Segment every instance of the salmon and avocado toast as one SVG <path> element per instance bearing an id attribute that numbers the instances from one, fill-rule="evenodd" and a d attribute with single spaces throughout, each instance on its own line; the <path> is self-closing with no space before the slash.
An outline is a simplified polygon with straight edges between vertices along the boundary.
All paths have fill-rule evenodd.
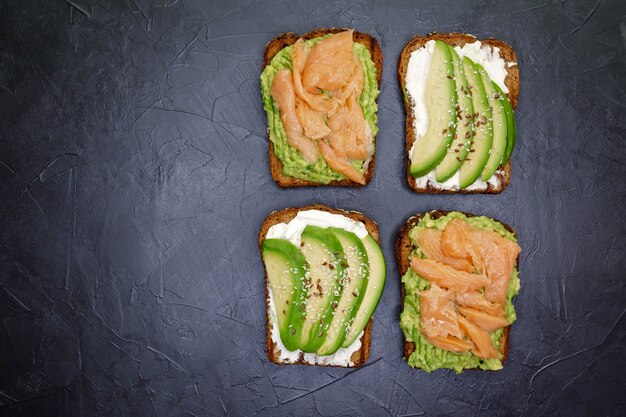
<path id="1" fill-rule="evenodd" d="M 403 305 L 400 322 L 404 337 L 404 354 L 410 366 L 430 372 L 442 368 L 452 369 L 459 373 L 465 369 L 500 370 L 507 354 L 510 326 L 517 319 L 512 299 L 519 293 L 518 260 L 521 250 L 514 231 L 508 226 L 490 218 L 458 212 L 434 211 L 412 217 L 401 230 L 396 241 L 396 258 L 402 278 L 402 293 Z"/>
<path id="2" fill-rule="evenodd" d="M 367 184 L 372 179 L 375 161 L 375 139 L 377 132 L 377 105 L 382 69 L 382 54 L 376 40 L 368 35 L 345 29 L 320 29 L 301 36 L 289 33 L 278 36 L 267 45 L 261 77 L 261 90 L 263 103 L 268 119 L 269 153 L 271 175 L 278 185 L 284 187 L 322 185 L 359 186 Z"/>

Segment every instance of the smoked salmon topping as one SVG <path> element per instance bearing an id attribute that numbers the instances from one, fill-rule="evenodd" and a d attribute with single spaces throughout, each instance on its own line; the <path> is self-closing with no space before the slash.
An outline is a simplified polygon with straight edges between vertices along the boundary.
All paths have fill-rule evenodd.
<path id="1" fill-rule="evenodd" d="M 469 320 L 473 321 L 475 323 L 480 327 L 490 333 L 501 328 L 505 327 L 509 325 L 509 323 L 503 316 L 491 315 L 483 311 L 477 310 L 471 308 L 465 307 L 458 307 L 458 312 L 460 313 Z"/>
<path id="2" fill-rule="evenodd" d="M 429 337 L 440 336 L 445 337 L 449 335 L 459 338 L 463 338 L 463 333 L 459 327 L 454 300 L 455 296 L 453 291 L 443 289 L 432 283 L 429 289 L 420 293 L 420 307 L 422 327 L 423 332 Z"/>
<path id="3" fill-rule="evenodd" d="M 456 295 L 456 301 L 460 306 L 469 307 L 480 310 L 492 315 L 497 315 L 502 313 L 503 308 L 500 304 L 496 303 L 492 303 L 486 299 L 484 295 L 476 290 L 472 292 L 461 292 Z"/>
<path id="4" fill-rule="evenodd" d="M 315 163 L 320 153 L 331 169 L 360 184 L 365 184 L 365 177 L 353 166 L 352 161 L 367 161 L 373 154 L 373 139 L 371 130 L 365 119 L 359 100 L 364 84 L 364 69 L 359 58 L 352 53 L 353 41 L 353 31 L 349 30 L 324 38 L 313 46 L 309 46 L 301 38 L 294 44 L 291 52 L 292 70 L 280 70 L 275 76 L 271 86 L 271 94 L 278 106 L 289 145 L 301 152 L 304 159 L 311 164 Z"/>
<path id="5" fill-rule="evenodd" d="M 447 256 L 443 253 L 441 246 L 442 232 L 435 229 L 424 228 L 419 231 L 417 235 L 417 243 L 422 252 L 426 257 L 451 266 L 456 269 L 467 272 L 473 272 L 473 267 L 471 262 L 464 258 L 459 258 Z"/>
<path id="6" fill-rule="evenodd" d="M 412 269 L 425 279 L 442 287 L 458 291 L 476 290 L 485 287 L 489 281 L 485 275 L 479 274 L 473 274 L 458 270 L 448 265 L 443 264 L 434 260 L 414 256 L 410 263 Z"/>
<path id="7" fill-rule="evenodd" d="M 473 354 L 484 359 L 497 358 L 501 355 L 492 342 L 490 334 L 510 324 L 504 315 L 507 290 L 521 248 L 517 244 L 494 231 L 476 228 L 463 219 L 451 219 L 443 231 L 427 228 L 418 230 L 414 238 L 424 257 L 413 256 L 410 263 L 411 269 L 431 283 L 427 290 L 419 291 L 420 303 L 420 331 L 429 343 L 444 350 L 460 353 L 471 350 Z"/>
<path id="8" fill-rule="evenodd" d="M 430 337 L 425 335 L 426 339 L 434 346 L 442 349 L 458 353 L 466 352 L 475 347 L 474 344 L 467 340 L 464 340 L 451 336 L 444 337 L 440 336 L 436 336 Z"/>
<path id="9" fill-rule="evenodd" d="M 305 160 L 310 163 L 315 163 L 319 157 L 319 153 L 315 145 L 312 140 L 304 136 L 302 124 L 296 115 L 295 106 L 296 108 L 296 98 L 293 88 L 291 71 L 285 70 L 280 70 L 275 76 L 271 88 L 271 94 L 279 108 L 284 129 L 287 136 L 287 140 L 289 145 L 301 152 Z"/>
<path id="10" fill-rule="evenodd" d="M 489 283 L 485 289 L 485 298 L 489 301 L 504 306 L 506 299 L 506 292 L 516 260 L 521 250 L 518 244 L 503 237 L 494 231 L 475 228 L 467 222 L 459 219 L 449 221 L 442 235 L 441 246 L 444 255 L 469 260 L 477 270 L 484 271 L 489 279 Z"/>
<path id="11" fill-rule="evenodd" d="M 484 359 L 499 358 L 500 354 L 493 344 L 490 337 L 489 333 L 470 321 L 459 315 L 458 320 L 459 324 L 465 333 L 476 346 L 476 349 L 472 351 L 475 355 Z"/>

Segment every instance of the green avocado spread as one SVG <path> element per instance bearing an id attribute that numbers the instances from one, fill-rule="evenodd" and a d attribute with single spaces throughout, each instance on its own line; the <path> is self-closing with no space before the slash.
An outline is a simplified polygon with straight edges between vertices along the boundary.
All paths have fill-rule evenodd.
<path id="1" fill-rule="evenodd" d="M 420 322 L 420 305 L 418 291 L 429 289 L 430 283 L 409 268 L 402 279 L 405 289 L 404 308 L 400 317 L 400 325 L 406 340 L 415 343 L 415 350 L 408 359 L 408 363 L 413 367 L 422 369 L 428 372 L 442 368 L 453 369 L 458 374 L 464 369 L 470 369 L 497 370 L 502 369 L 502 361 L 498 359 L 481 359 L 470 352 L 456 353 L 437 348 L 426 341 L 419 330 Z M 415 238 L 416 234 L 420 229 L 429 228 L 443 230 L 450 220 L 456 218 L 465 220 L 474 226 L 481 229 L 493 230 L 511 241 L 517 242 L 514 234 L 505 229 L 503 225 L 492 219 L 485 217 L 466 217 L 462 212 L 453 212 L 434 220 L 427 213 L 409 233 L 412 242 L 417 248 L 411 253 L 423 258 L 422 253 L 416 244 Z M 508 284 L 505 311 L 505 317 L 511 324 L 517 319 L 512 300 L 518 294 L 520 287 L 520 282 L 517 268 L 514 268 L 511 279 Z M 500 350 L 504 329 L 500 329 L 490 334 L 495 347 Z"/>
<path id="2" fill-rule="evenodd" d="M 277 53 L 263 71 L 261 75 L 261 88 L 263 104 L 268 116 L 269 136 L 274 146 L 275 155 L 281 160 L 283 167 L 283 173 L 288 176 L 326 184 L 334 180 L 341 180 L 347 177 L 331 169 L 321 156 L 315 164 L 309 164 L 298 151 L 287 144 L 287 138 L 281 121 L 278 107 L 271 96 L 270 91 L 274 76 L 279 70 L 292 68 L 291 57 L 292 46 L 288 46 Z M 364 116 L 370 127 L 374 138 L 378 130 L 377 125 L 377 106 L 376 99 L 379 93 L 376 70 L 369 51 L 364 44 L 353 43 L 353 54 L 360 59 L 364 70 L 364 86 L 359 100 Z M 353 166 L 362 173 L 366 170 L 366 161 L 352 161 Z M 308 45 L 313 46 L 329 34 L 325 36 L 305 41 Z"/>

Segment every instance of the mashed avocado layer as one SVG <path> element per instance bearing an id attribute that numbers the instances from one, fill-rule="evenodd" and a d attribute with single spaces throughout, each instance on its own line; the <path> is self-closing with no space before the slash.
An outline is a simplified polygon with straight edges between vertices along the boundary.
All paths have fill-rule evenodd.
<path id="1" fill-rule="evenodd" d="M 418 292 L 428 289 L 431 284 L 409 268 L 407 272 L 402 278 L 405 288 L 404 308 L 400 318 L 400 325 L 407 341 L 415 342 L 415 350 L 408 359 L 408 363 L 413 367 L 420 368 L 428 372 L 442 368 L 454 369 L 458 374 L 464 369 L 470 369 L 479 368 L 485 370 L 497 370 L 502 369 L 502 363 L 500 359 L 482 359 L 469 352 L 461 353 L 450 352 L 436 347 L 427 342 L 418 329 L 420 325 L 420 306 Z M 492 219 L 482 216 L 469 218 L 459 212 L 452 212 L 447 215 L 433 220 L 429 214 L 425 215 L 409 233 L 412 243 L 416 245 L 415 236 L 418 231 L 425 228 L 443 230 L 450 220 L 456 218 L 466 220 L 475 227 L 482 229 L 493 230 L 509 240 L 518 242 L 513 234 L 505 229 L 503 225 Z M 505 317 L 511 324 L 517 319 L 512 300 L 518 294 L 520 287 L 520 282 L 517 269 L 515 267 L 507 289 L 507 298 L 505 308 Z M 490 335 L 498 351 L 500 350 L 502 336 L 505 329 L 500 329 Z M 418 247 L 411 253 L 421 257 L 424 256 Z"/>
<path id="2" fill-rule="evenodd" d="M 334 180 L 341 180 L 347 177 L 331 169 L 321 156 L 315 164 L 308 164 L 298 151 L 287 144 L 287 138 L 281 121 L 278 107 L 270 94 L 270 88 L 276 73 L 283 69 L 292 69 L 291 56 L 292 46 L 288 46 L 277 53 L 261 74 L 261 88 L 263 104 L 268 116 L 269 136 L 274 145 L 275 154 L 283 162 L 283 173 L 288 176 L 326 184 Z M 362 93 L 359 100 L 365 119 L 369 123 L 374 138 L 378 130 L 377 125 L 377 108 L 376 99 L 379 93 L 377 81 L 376 68 L 371 58 L 369 50 L 363 45 L 359 43 L 353 43 L 353 54 L 360 59 L 364 70 L 364 84 Z M 352 165 L 362 173 L 367 169 L 366 161 L 353 161 Z M 305 41 L 309 46 L 313 46 L 324 38 L 331 35 L 324 36 Z"/>

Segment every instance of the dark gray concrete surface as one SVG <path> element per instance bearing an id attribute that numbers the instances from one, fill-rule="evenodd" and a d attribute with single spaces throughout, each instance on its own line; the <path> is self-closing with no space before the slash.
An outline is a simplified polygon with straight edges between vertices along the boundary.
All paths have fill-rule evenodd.
<path id="1" fill-rule="evenodd" d="M 626 3 L 618 0 L 563 1 L 305 2 L 92 0 L 3 0 L 0 11 L 0 416 L 204 416 L 223 415 L 372 416 L 445 415 L 468 416 L 625 416 L 625 277 L 626 137 L 625 98 Z M 376 314 L 370 362 L 358 370 L 272 365 L 265 358 L 263 271 L 256 240 L 261 221 L 271 210 L 311 203 L 359 210 L 378 222 L 388 269 L 387 285 Z M 431 209 L 462 210 L 498 218 L 516 228 L 520 237 L 522 290 L 516 302 L 519 319 L 513 327 L 509 358 L 502 372 L 418 372 L 406 365 L 401 356 L 399 277 L 393 259 L 393 240 L 408 216 Z M 511 185 L 502 195 L 416 195 L 405 185 L 404 114 L 395 70 L 400 50 L 415 33 L 439 32 L 457 31 L 504 39 L 518 52 L 522 89 L 517 113 L 518 145 L 514 152 Z M 374 35 L 382 45 L 385 62 L 380 102 L 376 173 L 371 185 L 361 189 L 318 188 L 281 190 L 270 179 L 267 157 L 266 123 L 258 88 L 264 44 L 280 32 L 349 26 Z"/>

